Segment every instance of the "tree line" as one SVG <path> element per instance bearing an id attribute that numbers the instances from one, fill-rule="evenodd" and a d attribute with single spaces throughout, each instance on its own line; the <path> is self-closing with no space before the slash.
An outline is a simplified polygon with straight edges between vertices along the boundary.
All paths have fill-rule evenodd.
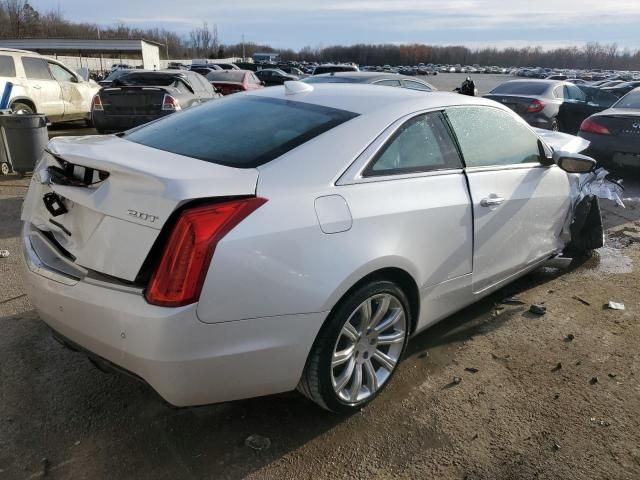
<path id="1" fill-rule="evenodd" d="M 418 44 L 358 44 L 349 46 L 305 47 L 297 51 L 290 49 L 278 49 L 250 42 L 246 43 L 224 44 L 218 37 L 217 24 L 210 27 L 206 22 L 190 31 L 188 35 L 182 36 L 170 30 L 155 28 L 143 29 L 129 27 L 123 21 L 107 27 L 89 23 L 72 22 L 66 19 L 60 9 L 40 12 L 26 0 L 0 0 L 0 38 L 30 38 L 147 39 L 163 44 L 161 51 L 162 58 L 214 58 L 250 56 L 257 52 L 278 52 L 283 60 L 329 62 L 354 62 L 360 65 L 414 65 L 421 63 L 474 65 L 493 65 L 505 67 L 539 66 L 553 68 L 640 70 L 640 50 L 621 49 L 615 44 L 601 44 L 594 41 L 581 46 L 545 49 L 541 47 L 507 48 L 500 49 L 492 47 L 473 49 L 463 46 L 446 46 Z"/>

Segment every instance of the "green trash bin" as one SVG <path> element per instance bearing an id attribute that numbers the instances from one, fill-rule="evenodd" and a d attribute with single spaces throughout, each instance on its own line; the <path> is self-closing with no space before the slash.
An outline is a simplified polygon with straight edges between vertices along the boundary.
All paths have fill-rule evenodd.
<path id="1" fill-rule="evenodd" d="M 45 115 L 31 114 L 4 114 L 3 111 L 0 115 L 0 173 L 7 174 L 12 171 L 22 174 L 33 170 L 37 162 L 41 158 L 48 141 L 47 121 Z"/>

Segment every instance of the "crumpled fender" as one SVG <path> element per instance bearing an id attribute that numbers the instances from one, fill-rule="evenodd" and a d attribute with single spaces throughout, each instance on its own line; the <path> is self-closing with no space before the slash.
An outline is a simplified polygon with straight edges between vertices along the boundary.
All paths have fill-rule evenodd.
<path id="1" fill-rule="evenodd" d="M 553 131 L 536 128 L 532 129 L 551 147 L 556 151 L 563 151 L 571 153 L 579 153 L 584 150 L 589 146 L 590 142 L 583 138 L 574 135 Z"/>

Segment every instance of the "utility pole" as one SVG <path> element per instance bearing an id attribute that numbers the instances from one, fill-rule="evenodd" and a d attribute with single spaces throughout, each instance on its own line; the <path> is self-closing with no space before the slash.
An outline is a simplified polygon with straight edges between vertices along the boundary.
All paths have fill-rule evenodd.
<path id="1" fill-rule="evenodd" d="M 243 32 L 242 37 L 242 54 L 243 62 L 246 62 L 245 51 L 245 37 Z"/>

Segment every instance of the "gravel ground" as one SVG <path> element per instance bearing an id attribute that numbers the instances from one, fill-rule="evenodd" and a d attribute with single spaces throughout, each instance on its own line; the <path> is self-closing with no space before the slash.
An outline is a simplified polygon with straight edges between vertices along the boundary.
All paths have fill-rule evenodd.
<path id="1" fill-rule="evenodd" d="M 379 399 L 362 412 L 348 417 L 337 417 L 320 410 L 298 394 L 292 393 L 191 409 L 170 409 L 146 386 L 127 377 L 101 373 L 80 354 L 66 350 L 53 340 L 26 298 L 20 274 L 19 214 L 28 179 L 0 176 L 0 249 L 7 248 L 12 254 L 0 262 L 0 479 L 54 478 L 221 479 L 382 478 L 495 479 L 640 479 L 640 356 L 637 349 L 640 342 L 638 281 L 640 276 L 640 183 L 627 174 L 627 210 L 604 201 L 608 245 L 590 260 L 567 271 L 543 268 L 451 317 L 413 339 L 397 375 Z M 245 446 L 244 440 L 253 433 L 270 438 L 270 448 L 256 452 Z M 531 303 L 543 303 L 549 312 L 540 318 L 527 312 Z M 623 302 L 627 310 L 617 312 L 603 307 L 610 300 Z M 523 305 L 500 305 L 506 296 L 517 296 Z"/>

